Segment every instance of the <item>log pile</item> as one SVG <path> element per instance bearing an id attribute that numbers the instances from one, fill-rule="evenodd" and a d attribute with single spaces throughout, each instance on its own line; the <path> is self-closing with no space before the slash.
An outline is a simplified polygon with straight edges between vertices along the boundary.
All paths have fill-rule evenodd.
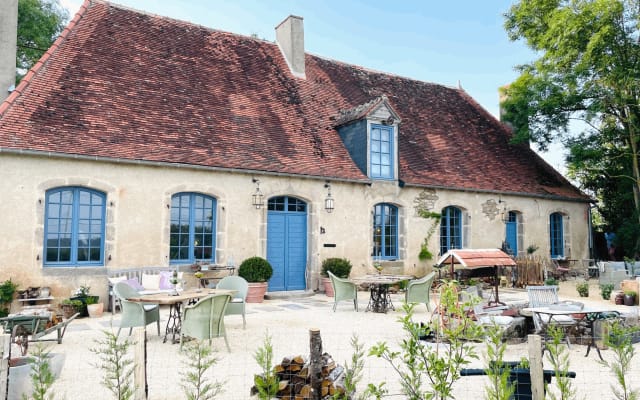
<path id="1" fill-rule="evenodd" d="M 310 363 L 305 357 L 298 355 L 296 356 L 283 358 L 282 362 L 274 367 L 276 373 L 279 381 L 279 389 L 275 398 L 281 399 L 298 400 L 307 400 L 314 399 L 313 394 Z M 320 396 L 314 398 L 326 400 L 332 399 L 334 395 L 345 393 L 344 380 L 344 368 L 336 363 L 328 353 L 323 353 L 321 365 L 321 391 Z M 251 395 L 257 394 L 257 389 L 252 386 Z"/>

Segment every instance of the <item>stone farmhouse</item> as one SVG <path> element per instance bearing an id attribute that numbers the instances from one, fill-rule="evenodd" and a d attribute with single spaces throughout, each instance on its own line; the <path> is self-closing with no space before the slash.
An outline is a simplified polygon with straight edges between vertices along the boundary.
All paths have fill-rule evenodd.
<path id="1" fill-rule="evenodd" d="M 15 88 L 10 88 L 14 73 L 15 13 L 10 6 L 2 12 L 2 89 L 5 99 L 0 105 L 0 165 L 2 169 L 0 213 L 0 272 L 23 286 L 51 286 L 53 296 L 65 297 L 74 288 L 86 283 L 105 296 L 107 270 L 151 266 L 172 268 L 202 262 L 238 265 L 245 257 L 262 256 L 272 262 L 275 272 L 269 283 L 269 292 L 317 290 L 323 258 L 346 257 L 353 263 L 353 276 L 372 272 L 375 261 L 394 271 L 420 276 L 430 271 L 436 258 L 451 248 L 500 248 L 505 242 L 515 254 L 524 255 L 528 246 L 539 246 L 538 253 L 554 258 L 588 258 L 590 200 L 525 145 L 510 145 L 511 131 L 471 98 L 463 89 L 418 81 L 304 52 L 303 18 L 291 15 L 276 27 L 276 43 L 133 10 L 101 0 L 87 0 L 50 49 Z M 432 236 L 428 234 L 434 221 L 419 215 L 424 211 L 442 214 Z M 418 258 L 426 238 L 432 260 Z"/>

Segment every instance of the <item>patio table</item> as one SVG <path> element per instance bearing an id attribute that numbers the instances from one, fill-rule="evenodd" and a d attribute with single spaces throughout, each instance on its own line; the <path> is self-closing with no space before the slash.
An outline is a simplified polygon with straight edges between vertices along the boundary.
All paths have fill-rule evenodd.
<path id="1" fill-rule="evenodd" d="M 388 291 L 389 286 L 395 284 L 413 279 L 414 277 L 410 275 L 394 275 L 371 274 L 351 279 L 355 284 L 364 284 L 369 285 L 370 293 L 370 297 L 369 302 L 365 311 L 371 311 L 381 313 L 385 313 L 390 309 L 395 310 Z"/>
<path id="2" fill-rule="evenodd" d="M 571 315 L 574 319 L 575 323 L 568 326 L 576 326 L 579 322 L 583 320 L 587 323 L 587 327 L 590 331 L 590 338 L 585 357 L 589 355 L 591 347 L 595 348 L 600 359 L 603 360 L 602 356 L 596 342 L 595 321 L 619 316 L 619 312 L 610 308 L 602 307 L 581 307 L 569 306 L 561 304 L 542 307 L 524 308 L 522 312 L 531 312 L 534 318 L 538 318 L 542 325 L 540 330 L 546 337 L 548 327 L 554 323 L 553 317 L 562 315 L 563 316 Z M 568 338 L 566 343 L 569 345 Z"/>
<path id="3" fill-rule="evenodd" d="M 172 333 L 172 343 L 178 343 L 182 320 L 182 303 L 193 304 L 200 298 L 215 294 L 235 294 L 236 290 L 210 289 L 191 289 L 189 290 L 181 291 L 176 294 L 161 293 L 145 295 L 138 297 L 128 298 L 129 301 L 149 303 L 164 305 L 169 305 L 169 315 L 164 335 L 163 342 L 166 342 L 169 334 Z"/>

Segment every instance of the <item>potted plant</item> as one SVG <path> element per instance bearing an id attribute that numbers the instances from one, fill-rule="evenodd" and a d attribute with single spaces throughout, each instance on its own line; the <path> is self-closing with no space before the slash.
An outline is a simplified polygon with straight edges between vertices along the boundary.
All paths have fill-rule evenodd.
<path id="1" fill-rule="evenodd" d="M 85 285 L 81 285 L 80 287 L 75 290 L 73 294 L 70 298 L 72 300 L 78 300 L 82 303 L 79 309 L 80 315 L 79 317 L 88 317 L 89 315 L 87 309 L 87 305 L 88 303 L 86 299 L 91 298 L 93 303 L 97 303 L 99 297 L 90 294 L 90 287 Z"/>
<path id="2" fill-rule="evenodd" d="M 92 318 L 97 318 L 103 315 L 104 308 L 104 304 L 101 302 L 99 302 L 99 296 L 88 296 L 86 299 L 86 305 L 88 314 Z"/>
<path id="3" fill-rule="evenodd" d="M 249 287 L 246 299 L 246 303 L 261 303 L 264 299 L 265 294 L 268 286 L 268 281 L 271 277 L 273 273 L 272 267 L 266 259 L 256 256 L 245 259 L 240 265 L 238 269 L 238 275 L 243 278 L 249 283 Z"/>
<path id="4" fill-rule="evenodd" d="M 624 305 L 629 306 L 634 306 L 635 304 L 636 296 L 636 292 L 632 290 L 625 290 L 624 293 Z"/>
<path id="5" fill-rule="evenodd" d="M 585 281 L 576 283 L 576 288 L 580 297 L 588 297 L 589 295 L 589 286 L 588 282 Z"/>
<path id="6" fill-rule="evenodd" d="M 549 276 L 544 282 L 545 285 L 548 286 L 558 286 L 558 281 L 555 277 Z"/>
<path id="7" fill-rule="evenodd" d="M 611 283 L 607 283 L 605 284 L 601 284 L 600 287 L 601 295 L 604 300 L 609 300 L 612 292 L 615 286 Z"/>
<path id="8" fill-rule="evenodd" d="M 9 279 L 0 284 L 0 317 L 6 317 L 9 313 L 11 307 L 11 303 L 13 302 L 14 295 L 17 289 L 17 284 L 14 283 Z"/>
<path id="9" fill-rule="evenodd" d="M 321 274 L 323 277 L 323 285 L 325 290 L 325 294 L 329 297 L 334 297 L 333 287 L 329 278 L 328 273 L 329 271 L 334 275 L 340 278 L 348 278 L 351 270 L 352 266 L 351 262 L 345 258 L 326 258 L 322 263 L 322 269 Z"/>
<path id="10" fill-rule="evenodd" d="M 67 319 L 71 318 L 74 314 L 78 313 L 83 306 L 82 301 L 75 299 L 68 298 L 70 299 L 64 299 L 61 303 L 61 307 L 63 311 L 63 318 Z"/>

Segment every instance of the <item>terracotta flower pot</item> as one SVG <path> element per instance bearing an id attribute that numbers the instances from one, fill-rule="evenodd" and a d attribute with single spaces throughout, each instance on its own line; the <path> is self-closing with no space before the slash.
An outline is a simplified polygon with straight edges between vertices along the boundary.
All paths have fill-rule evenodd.
<path id="1" fill-rule="evenodd" d="M 265 294 L 267 290 L 268 284 L 267 282 L 259 282 L 255 283 L 248 283 L 248 291 L 246 299 L 246 303 L 259 303 L 263 302 Z"/>
<path id="2" fill-rule="evenodd" d="M 87 309 L 88 313 L 91 318 L 98 318 L 102 316 L 103 314 L 104 308 L 104 304 L 102 303 L 94 303 L 96 304 L 91 304 L 87 305 Z"/>
<path id="3" fill-rule="evenodd" d="M 334 292 L 332 282 L 331 284 L 331 279 L 327 277 L 323 277 L 322 280 L 322 281 L 326 296 L 330 297 L 334 297 Z"/>

